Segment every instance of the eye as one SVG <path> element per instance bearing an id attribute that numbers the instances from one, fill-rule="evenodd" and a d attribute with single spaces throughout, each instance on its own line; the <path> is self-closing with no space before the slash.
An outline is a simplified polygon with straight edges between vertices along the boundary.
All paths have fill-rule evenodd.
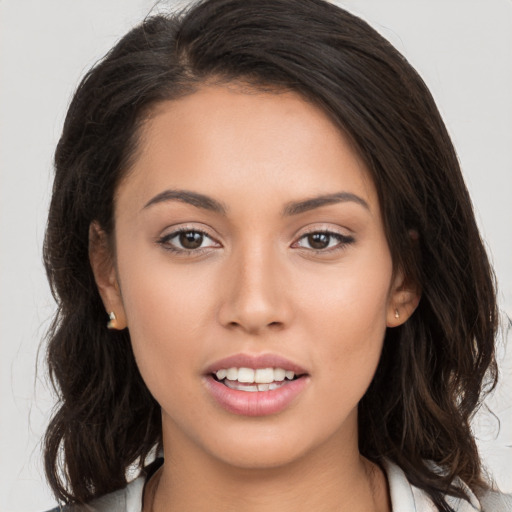
<path id="1" fill-rule="evenodd" d="M 186 252 L 199 251 L 211 247 L 219 247 L 218 243 L 210 237 L 203 231 L 187 229 L 182 229 L 173 232 L 160 238 L 157 242 L 162 245 L 165 249 L 176 252 Z"/>
<path id="2" fill-rule="evenodd" d="M 321 231 L 317 232 L 311 232 L 301 237 L 293 246 L 317 251 L 326 251 L 332 250 L 346 246 L 346 245 L 354 242 L 354 237 L 342 235 L 343 234 L 327 231 Z"/>

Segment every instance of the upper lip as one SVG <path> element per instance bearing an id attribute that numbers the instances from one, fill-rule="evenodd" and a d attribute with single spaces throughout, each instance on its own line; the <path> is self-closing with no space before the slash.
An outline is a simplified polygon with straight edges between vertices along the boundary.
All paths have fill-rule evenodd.
<path id="1" fill-rule="evenodd" d="M 213 363 L 207 368 L 205 373 L 210 374 L 214 373 L 221 369 L 226 369 L 234 367 L 239 369 L 240 367 L 256 369 L 261 368 L 280 368 L 292 371 L 297 375 L 301 375 L 309 373 L 304 368 L 285 358 L 276 354 L 261 354 L 257 355 L 245 354 L 236 354 L 219 360 Z"/>

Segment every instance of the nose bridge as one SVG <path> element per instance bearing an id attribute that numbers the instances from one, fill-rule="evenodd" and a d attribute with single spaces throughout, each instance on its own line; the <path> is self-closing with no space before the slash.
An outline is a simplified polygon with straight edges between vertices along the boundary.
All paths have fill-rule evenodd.
<path id="1" fill-rule="evenodd" d="M 249 332 L 256 332 L 267 327 L 283 326 L 289 321 L 290 311 L 284 287 L 280 286 L 284 270 L 279 252 L 275 246 L 267 240 L 263 240 L 249 237 L 251 239 L 235 247 L 231 256 L 226 277 L 226 290 L 221 308 L 221 322 L 227 326 L 237 326 Z"/>

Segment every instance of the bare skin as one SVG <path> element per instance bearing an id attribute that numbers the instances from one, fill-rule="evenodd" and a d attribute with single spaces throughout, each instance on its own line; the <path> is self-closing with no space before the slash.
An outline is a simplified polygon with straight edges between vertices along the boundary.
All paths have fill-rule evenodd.
<path id="1" fill-rule="evenodd" d="M 377 194 L 367 169 L 349 143 L 323 112 L 292 92 L 266 93 L 230 86 L 205 87 L 185 98 L 159 105 L 143 130 L 139 155 L 117 191 L 115 205 L 115 254 L 110 254 L 99 225 L 91 225 L 91 261 L 106 310 L 116 312 L 116 328 L 128 327 L 141 375 L 161 407 L 165 464 L 146 487 L 144 512 L 182 512 L 194 510 L 258 512 L 262 511 L 383 512 L 391 510 L 385 474 L 358 453 L 357 405 L 372 379 L 380 357 L 385 331 L 406 321 L 418 304 L 418 292 L 393 265 L 384 231 Z M 302 369 L 300 390 L 284 405 L 260 413 L 257 407 L 234 411 L 219 402 L 210 389 L 222 387 L 209 370 L 220 360 L 241 355 L 278 357 Z"/>
<path id="2" fill-rule="evenodd" d="M 146 487 L 143 512 L 203 510 L 214 510 L 254 512 L 273 510 L 339 512 L 350 511 L 391 512 L 391 506 L 385 474 L 379 467 L 360 456 L 359 467 L 349 474 L 346 470 L 340 471 L 337 479 L 333 478 L 329 466 L 339 466 L 339 460 L 331 460 L 328 465 L 325 460 L 318 461 L 318 469 L 310 467 L 305 475 L 302 464 L 294 468 L 289 467 L 284 470 L 262 470 L 260 474 L 234 469 L 221 474 L 215 473 L 206 480 L 198 492 L 198 481 L 186 477 L 191 474 L 176 467 L 174 472 L 166 471 L 173 482 L 166 482 L 163 477 L 164 467 L 155 474 Z M 179 487 L 180 491 L 178 495 L 174 495 L 174 487 Z"/>

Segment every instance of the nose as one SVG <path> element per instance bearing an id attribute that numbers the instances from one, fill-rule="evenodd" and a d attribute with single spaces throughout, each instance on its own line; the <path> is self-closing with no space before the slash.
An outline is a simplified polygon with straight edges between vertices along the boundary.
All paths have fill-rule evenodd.
<path id="1" fill-rule="evenodd" d="M 225 327 L 231 329 L 238 329 L 250 334 L 257 334 L 267 330 L 280 330 L 284 328 L 290 323 L 293 313 L 286 285 L 286 267 L 283 255 L 278 254 L 270 248 L 266 248 L 260 245 L 256 247 L 252 245 L 234 252 L 229 262 L 226 262 L 226 270 L 223 276 L 221 303 L 219 310 L 219 321 Z"/>

